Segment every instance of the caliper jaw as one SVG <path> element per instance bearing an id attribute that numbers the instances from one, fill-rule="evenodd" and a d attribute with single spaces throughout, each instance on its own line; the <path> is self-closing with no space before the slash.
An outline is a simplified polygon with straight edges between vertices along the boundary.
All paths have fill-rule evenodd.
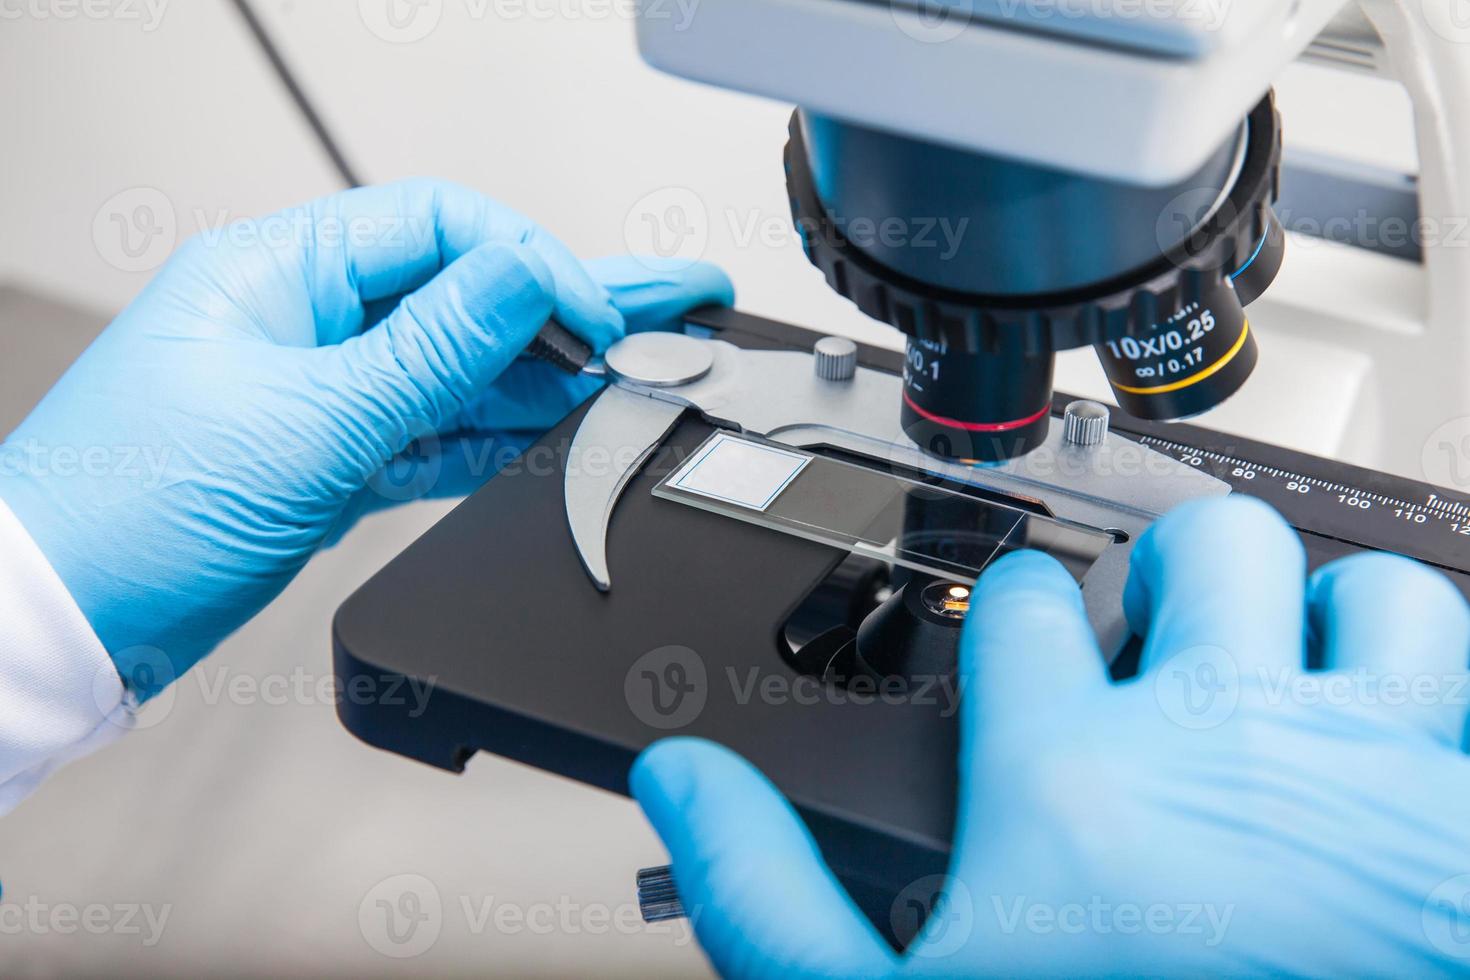
<path id="1" fill-rule="evenodd" d="M 1127 571 L 1128 541 L 1168 509 L 1186 500 L 1229 493 L 1228 485 L 1131 440 L 1110 433 L 1099 445 L 1080 448 L 1066 444 L 1057 425 L 1040 449 L 998 465 L 973 465 L 934 458 L 920 451 L 902 431 L 898 412 L 901 378 L 859 366 L 848 379 L 832 380 L 816 376 L 812 354 L 796 351 L 748 351 L 725 342 L 664 333 L 634 334 L 612 346 L 604 358 L 610 385 L 592 405 L 576 433 L 563 485 L 568 524 L 583 564 L 598 590 L 612 587 L 606 541 L 612 513 L 624 488 L 676 425 L 685 409 L 696 409 L 710 424 L 800 448 L 831 446 L 963 483 L 1042 501 L 1055 516 L 1115 531 L 1123 547 L 1109 549 L 1086 580 L 1105 586 L 1087 597 L 1101 614 Z M 1118 632 L 1110 613 L 1106 629 L 1098 620 L 1099 634 Z"/>

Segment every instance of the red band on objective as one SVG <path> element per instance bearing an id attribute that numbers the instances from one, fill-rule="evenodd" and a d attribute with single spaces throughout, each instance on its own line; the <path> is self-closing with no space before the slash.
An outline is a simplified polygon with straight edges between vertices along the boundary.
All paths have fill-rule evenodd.
<path id="1" fill-rule="evenodd" d="M 929 412 L 914 402 L 906 390 L 902 395 L 904 403 L 914 411 L 927 420 L 946 426 L 974 432 L 1004 432 L 1024 427 L 1034 423 L 1049 413 L 1051 407 L 1048 403 L 1035 413 L 1025 418 L 999 423 L 976 423 L 966 422 L 942 416 Z"/>

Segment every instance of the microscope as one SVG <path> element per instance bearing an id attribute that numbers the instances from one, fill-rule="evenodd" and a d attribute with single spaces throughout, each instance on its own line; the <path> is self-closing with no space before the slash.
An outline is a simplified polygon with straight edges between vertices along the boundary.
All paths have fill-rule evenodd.
<path id="1" fill-rule="evenodd" d="M 453 772 L 484 750 L 620 793 L 639 751 L 669 734 L 709 737 L 748 757 L 793 801 L 856 902 L 901 946 L 921 924 L 892 903 L 908 883 L 946 870 L 956 794 L 957 642 L 972 586 L 997 557 L 1025 547 L 1053 554 L 1074 576 L 1114 677 L 1127 678 L 1139 654 L 1120 601 L 1133 543 L 1163 513 L 1189 500 L 1245 492 L 1272 503 L 1300 531 L 1312 567 L 1359 550 L 1394 550 L 1442 568 L 1470 597 L 1470 496 L 1211 430 L 1189 422 L 1235 395 L 1246 399 L 1262 353 L 1248 312 L 1281 272 L 1288 236 L 1274 209 L 1284 178 L 1315 180 L 1285 164 L 1272 78 L 1299 56 L 1357 68 L 1393 65 L 1419 102 L 1422 174 L 1407 207 L 1464 214 L 1444 109 L 1469 92 L 1448 0 L 1157 0 L 703 0 L 692 19 L 661 17 L 658 3 L 641 4 L 637 39 L 646 61 L 672 74 L 795 103 L 783 159 L 793 218 L 808 257 L 835 291 L 904 337 L 902 354 L 727 309 L 696 310 L 679 333 L 634 334 L 577 368 L 602 375 L 608 384 L 360 589 L 337 612 L 333 652 L 340 681 L 409 677 L 433 690 L 426 707 L 342 700 L 339 717 L 362 741 Z M 1115 406 L 1053 392 L 1055 354 L 1089 346 L 1101 361 Z M 1465 306 L 1443 256 L 1425 251 L 1433 288 L 1425 309 L 1438 337 Z M 664 870 L 638 877 L 649 918 L 679 914 L 676 889 Z M 1385 188 L 1347 181 L 1348 191 L 1397 201 Z M 490 546 L 516 561 L 483 561 Z"/>

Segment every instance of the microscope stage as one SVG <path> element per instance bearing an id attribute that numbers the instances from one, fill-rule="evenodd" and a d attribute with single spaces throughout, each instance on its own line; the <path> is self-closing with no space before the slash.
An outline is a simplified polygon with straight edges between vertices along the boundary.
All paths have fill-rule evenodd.
<path id="1" fill-rule="evenodd" d="M 656 492 L 667 477 L 679 484 L 690 460 L 719 428 L 688 410 L 627 482 L 606 527 L 610 589 L 596 587 L 570 533 L 563 488 L 575 435 L 596 401 L 581 407 L 362 587 L 340 608 L 334 623 L 335 669 L 343 685 L 405 677 L 431 689 L 426 705 L 342 701 L 338 713 L 349 730 L 370 744 L 455 772 L 477 751 L 491 752 L 623 794 L 629 768 L 639 751 L 664 736 L 693 734 L 726 744 L 759 766 L 801 811 L 834 868 L 864 906 L 877 914 L 906 883 L 946 868 L 956 792 L 957 692 L 942 674 L 896 698 L 827 685 L 805 671 L 792 624 L 804 615 L 844 615 L 812 601 L 850 569 L 851 540 L 818 540 L 777 523 L 809 520 L 811 493 L 833 493 L 851 459 L 803 449 L 815 462 L 768 473 L 773 489 L 820 477 L 805 493 L 752 518 L 677 499 L 680 488 Z M 1152 424 L 1117 418 L 1114 428 L 1154 449 L 1171 466 L 1196 470 L 1275 505 L 1300 532 L 1312 567 L 1365 548 L 1395 551 L 1437 565 L 1470 597 L 1470 500 L 1435 488 L 1186 425 Z M 818 334 L 730 311 L 709 309 L 690 317 L 691 329 L 746 350 L 810 351 Z M 1091 577 L 1123 543 L 1087 544 L 1068 546 L 1089 601 L 1120 585 Z M 1039 514 L 1049 493 L 1040 489 L 1031 500 L 1007 498 L 1004 533 L 1017 526 L 1016 508 Z M 877 373 L 898 371 L 899 354 L 861 347 L 859 361 Z M 1116 649 L 1115 673 L 1126 673 L 1137 643 Z M 968 525 L 997 508 L 981 502 L 961 511 Z M 706 495 L 710 485 L 686 480 L 683 490 Z M 1147 474 L 1135 477 L 1140 501 L 1150 490 Z"/>

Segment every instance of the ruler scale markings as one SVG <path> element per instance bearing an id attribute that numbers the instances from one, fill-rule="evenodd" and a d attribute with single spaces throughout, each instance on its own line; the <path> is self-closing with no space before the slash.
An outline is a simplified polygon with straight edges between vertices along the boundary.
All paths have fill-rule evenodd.
<path id="1" fill-rule="evenodd" d="M 1143 436 L 1140 441 L 1185 457 L 1213 460 L 1223 464 L 1239 467 L 1247 472 L 1264 473 L 1272 477 L 1310 486 L 1399 509 L 1410 516 L 1420 514 L 1442 520 L 1458 517 L 1470 518 L 1470 507 L 1460 502 L 1443 500 L 1436 494 L 1422 504 L 1390 497 L 1383 494 L 1251 462 L 1211 450 L 1204 450 L 1151 436 Z"/>

